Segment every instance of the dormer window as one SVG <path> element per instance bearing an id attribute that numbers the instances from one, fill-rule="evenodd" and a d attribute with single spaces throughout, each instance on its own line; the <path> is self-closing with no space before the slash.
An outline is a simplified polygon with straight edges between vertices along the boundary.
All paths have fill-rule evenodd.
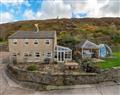
<path id="1" fill-rule="evenodd" d="M 13 44 L 17 44 L 17 39 L 13 39 Z"/>
<path id="2" fill-rule="evenodd" d="M 28 39 L 25 39 L 25 44 L 28 44 Z"/>
<path id="3" fill-rule="evenodd" d="M 38 44 L 38 40 L 36 38 L 34 41 L 34 44 Z"/>
<path id="4" fill-rule="evenodd" d="M 46 44 L 50 44 L 50 40 L 48 39 L 46 39 L 45 42 Z"/>

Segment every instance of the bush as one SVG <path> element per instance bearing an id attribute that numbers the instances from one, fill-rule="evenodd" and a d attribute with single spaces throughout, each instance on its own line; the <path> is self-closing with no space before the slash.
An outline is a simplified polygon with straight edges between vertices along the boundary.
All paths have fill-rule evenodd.
<path id="1" fill-rule="evenodd" d="M 120 35 L 116 35 L 112 37 L 113 41 L 116 42 L 120 43 Z"/>
<path id="2" fill-rule="evenodd" d="M 28 66 L 27 69 L 29 71 L 34 71 L 38 70 L 38 69 L 37 65 L 33 64 L 32 64 Z"/>
<path id="3" fill-rule="evenodd" d="M 93 65 L 94 63 L 90 61 L 85 61 L 82 63 L 82 67 L 83 71 L 90 73 L 100 73 L 100 68 L 96 66 Z"/>
<path id="4" fill-rule="evenodd" d="M 2 40 L 4 39 L 0 38 L 0 42 L 4 41 Z"/>

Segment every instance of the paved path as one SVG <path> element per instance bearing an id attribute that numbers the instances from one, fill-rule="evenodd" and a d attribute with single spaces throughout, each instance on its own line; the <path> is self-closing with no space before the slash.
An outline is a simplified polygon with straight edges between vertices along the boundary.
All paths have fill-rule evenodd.
<path id="1" fill-rule="evenodd" d="M 6 76 L 5 72 L 4 71 L 4 66 L 5 66 L 4 64 L 0 64 L 0 95 L 120 95 L 120 85 L 118 83 L 110 82 L 104 83 L 93 85 L 79 85 L 73 86 L 71 87 L 75 89 L 64 90 L 66 89 L 60 90 L 44 91 L 37 91 L 24 88 L 18 85 Z M 69 88 L 71 88 L 70 86 Z"/>

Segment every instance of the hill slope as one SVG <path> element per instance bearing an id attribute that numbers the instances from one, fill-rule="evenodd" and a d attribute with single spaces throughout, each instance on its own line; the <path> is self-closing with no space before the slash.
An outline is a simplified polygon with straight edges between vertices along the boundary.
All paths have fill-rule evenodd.
<path id="1" fill-rule="evenodd" d="M 82 19 L 60 19 L 42 20 L 38 20 L 22 21 L 11 23 L 1 24 L 0 27 L 0 41 L 7 40 L 8 36 L 17 31 L 18 30 L 27 30 L 25 31 L 31 30 L 29 31 L 34 30 L 36 29 L 34 25 L 36 23 L 40 24 L 39 25 L 40 30 L 56 30 L 58 35 L 58 43 L 63 45 L 66 46 L 66 45 L 71 47 L 75 44 L 79 42 L 83 39 L 88 39 L 93 41 L 97 43 L 101 43 L 99 42 L 106 43 L 112 45 L 116 44 L 116 45 L 120 44 L 120 18 L 86 18 Z"/>

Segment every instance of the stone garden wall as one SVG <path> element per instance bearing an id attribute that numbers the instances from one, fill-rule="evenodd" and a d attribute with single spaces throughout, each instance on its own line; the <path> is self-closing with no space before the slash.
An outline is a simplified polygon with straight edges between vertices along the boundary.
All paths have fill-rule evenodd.
<path id="1" fill-rule="evenodd" d="M 48 72 L 41 72 L 33 71 L 35 72 L 25 71 L 21 70 L 16 67 L 12 66 L 13 65 L 8 65 L 6 69 L 7 73 L 12 79 L 17 80 L 17 82 L 25 86 L 41 90 L 46 90 L 47 86 L 50 85 L 59 85 L 57 86 L 64 85 L 72 85 L 85 84 L 89 84 L 102 82 L 109 81 L 120 81 L 120 68 L 114 68 L 107 70 L 103 71 L 99 74 L 93 73 L 76 73 L 72 74 L 68 73 L 70 74 L 62 73 L 52 73 L 52 74 Z"/>

